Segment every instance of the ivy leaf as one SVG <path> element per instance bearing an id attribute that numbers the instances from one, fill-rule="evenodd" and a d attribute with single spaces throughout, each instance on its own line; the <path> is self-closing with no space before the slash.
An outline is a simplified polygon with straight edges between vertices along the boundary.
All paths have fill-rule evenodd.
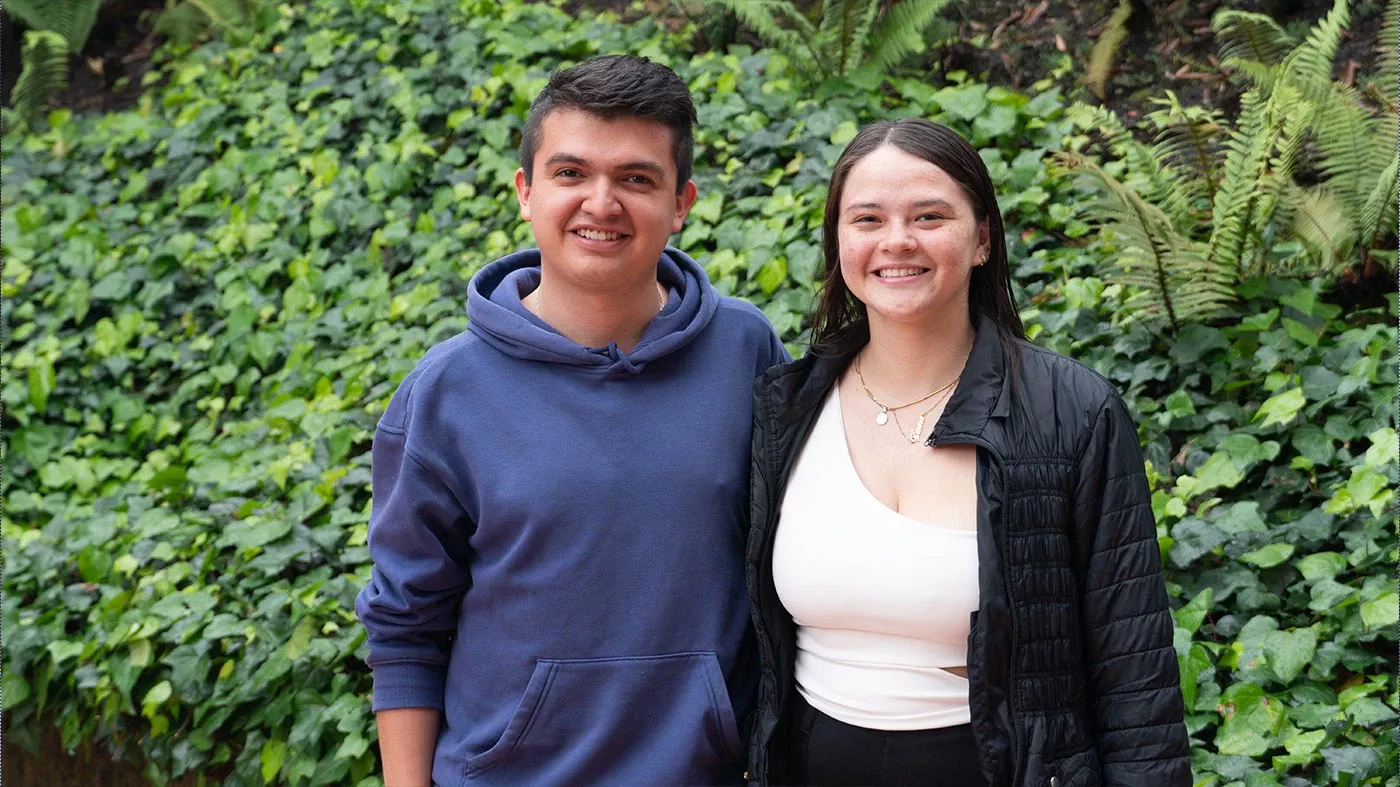
<path id="1" fill-rule="evenodd" d="M 29 399 L 35 410 L 42 414 L 46 411 L 49 397 L 56 385 L 56 374 L 53 365 L 47 360 L 40 360 L 28 368 L 28 378 Z"/>
<path id="2" fill-rule="evenodd" d="M 280 771 L 285 760 L 288 748 L 286 741 L 275 739 L 270 739 L 263 743 L 260 753 L 261 775 L 265 784 L 270 784 Z"/>
<path id="3" fill-rule="evenodd" d="M 1286 561 L 1293 553 L 1295 548 L 1292 544 L 1280 543 L 1274 543 L 1257 550 L 1248 552 L 1240 556 L 1239 560 L 1264 568 L 1270 568 Z"/>
<path id="4" fill-rule="evenodd" d="M 170 681 L 165 680 L 158 683 L 148 690 L 141 702 L 143 715 L 150 718 L 158 707 L 171 698 L 173 689 Z"/>
<path id="5" fill-rule="evenodd" d="M 1228 540 L 1227 534 L 1219 528 L 1194 517 L 1188 517 L 1177 523 L 1172 530 L 1172 536 L 1175 542 L 1169 551 L 1170 558 L 1177 567 L 1187 567 L 1196 560 Z"/>
<path id="6" fill-rule="evenodd" d="M 3 710 L 8 711 L 14 707 L 23 703 L 30 695 L 29 683 L 19 674 L 12 669 L 7 669 L 0 680 L 0 695 L 3 695 Z"/>
<path id="7" fill-rule="evenodd" d="M 1193 634 L 1197 632 L 1210 609 L 1213 596 L 1213 590 L 1207 587 L 1197 593 L 1191 601 L 1173 613 L 1177 626 Z"/>
<path id="8" fill-rule="evenodd" d="M 981 115 L 988 105 L 987 96 L 987 89 L 985 85 L 976 84 L 962 87 L 944 87 L 934 94 L 934 98 L 940 108 L 965 121 L 973 121 Z"/>
<path id="9" fill-rule="evenodd" d="M 1303 392 L 1300 388 L 1292 388 L 1271 397 L 1261 405 L 1252 420 L 1256 422 L 1263 418 L 1260 428 L 1266 428 L 1272 425 L 1286 423 L 1293 420 L 1306 403 Z"/>
<path id="10" fill-rule="evenodd" d="M 1292 433 L 1290 439 L 1293 445 L 1301 455 L 1316 465 L 1325 465 L 1332 461 L 1335 454 L 1334 441 L 1322 428 L 1312 424 L 1300 424 Z"/>
<path id="11" fill-rule="evenodd" d="M 1400 595 L 1393 591 L 1385 594 L 1371 601 L 1363 603 L 1360 608 L 1361 619 L 1367 630 L 1392 629 L 1400 622 Z"/>
<path id="12" fill-rule="evenodd" d="M 1265 693 L 1259 686 L 1249 683 L 1238 683 L 1230 686 L 1222 695 L 1217 709 L 1224 720 L 1217 733 L 1215 742 L 1217 751 L 1222 755 L 1264 756 L 1272 745 L 1284 718 L 1282 703 Z"/>
<path id="13" fill-rule="evenodd" d="M 1335 552 L 1320 552 L 1306 555 L 1296 562 L 1295 566 L 1307 581 L 1312 582 L 1322 579 L 1334 579 L 1338 573 L 1346 569 L 1348 564 L 1346 557 Z"/>
<path id="14" fill-rule="evenodd" d="M 1396 712 L 1379 699 L 1372 697 L 1366 697 L 1357 700 L 1348 705 L 1344 713 L 1356 726 L 1369 727 L 1394 721 L 1396 717 Z"/>
<path id="15" fill-rule="evenodd" d="M 1322 750 L 1325 767 L 1323 771 L 1327 784 L 1342 784 L 1341 774 L 1351 774 L 1351 784 L 1361 784 L 1373 773 L 1380 763 L 1379 753 L 1368 747 L 1347 746 Z"/>
<path id="16" fill-rule="evenodd" d="M 1311 755 L 1316 753 L 1320 745 L 1326 738 L 1327 734 L 1325 730 L 1318 729 L 1311 732 L 1301 733 L 1288 738 L 1284 742 L 1285 749 L 1292 755 Z"/>
<path id="17" fill-rule="evenodd" d="M 106 275 L 93 286 L 90 291 L 90 297 L 94 299 L 118 301 L 127 298 L 130 293 L 131 281 L 129 274 L 124 271 L 118 271 Z"/>
<path id="18" fill-rule="evenodd" d="M 284 654 L 288 660 L 295 661 L 305 653 L 318 632 L 318 627 L 312 616 L 308 615 L 303 617 L 284 647 Z"/>

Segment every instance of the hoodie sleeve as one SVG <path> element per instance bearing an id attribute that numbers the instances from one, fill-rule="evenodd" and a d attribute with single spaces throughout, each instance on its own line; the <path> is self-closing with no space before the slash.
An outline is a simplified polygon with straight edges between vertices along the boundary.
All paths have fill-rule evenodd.
<path id="1" fill-rule="evenodd" d="M 445 678 L 460 600 L 471 583 L 467 568 L 467 538 L 472 525 L 443 471 L 427 455 L 416 450 L 407 428 L 410 384 L 403 385 L 374 435 L 372 450 L 372 505 L 368 541 L 373 567 L 370 581 L 356 599 L 356 613 L 368 632 L 368 664 L 373 671 L 373 711 L 413 707 L 443 709 Z"/>
<path id="2" fill-rule="evenodd" d="M 1081 456 L 1074 514 L 1088 555 L 1083 573 L 1081 622 L 1091 712 L 1105 785 L 1190 785 L 1189 747 L 1170 615 L 1142 457 L 1136 429 L 1120 397 L 1115 392 L 1099 407 L 1088 445 Z"/>

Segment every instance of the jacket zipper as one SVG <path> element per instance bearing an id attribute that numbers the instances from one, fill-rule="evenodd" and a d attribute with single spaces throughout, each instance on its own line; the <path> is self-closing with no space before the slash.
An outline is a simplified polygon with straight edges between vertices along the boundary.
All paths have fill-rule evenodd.
<path id="1" fill-rule="evenodd" d="M 1010 775 L 1012 787 L 1016 785 L 1019 758 L 1020 717 L 1015 699 L 1015 657 L 1018 647 L 1018 636 L 1015 606 L 1012 599 L 1010 575 L 1007 565 L 1009 558 L 1009 545 L 1003 527 L 995 535 L 1000 553 L 1002 584 L 1006 599 L 1008 615 L 1011 624 L 1010 651 L 1008 658 L 1007 700 L 1011 725 L 1010 735 L 1011 769 Z M 992 455 L 1000 466 L 1001 457 L 989 442 L 980 438 L 966 437 L 940 442 L 931 434 L 925 444 L 929 447 L 960 445 L 971 445 Z M 978 493 L 979 500 L 983 497 L 980 487 Z"/>

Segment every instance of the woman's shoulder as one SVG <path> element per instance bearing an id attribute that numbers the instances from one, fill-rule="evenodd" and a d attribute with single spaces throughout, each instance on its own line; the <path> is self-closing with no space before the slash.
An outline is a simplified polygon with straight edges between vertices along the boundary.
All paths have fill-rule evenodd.
<path id="1" fill-rule="evenodd" d="M 1030 391 L 1051 389 L 1058 394 L 1067 394 L 1080 401 L 1108 405 L 1122 400 L 1121 392 L 1107 377 L 1079 361 L 1022 339 L 1017 342 L 1018 357 L 1017 361 L 1019 382 Z"/>

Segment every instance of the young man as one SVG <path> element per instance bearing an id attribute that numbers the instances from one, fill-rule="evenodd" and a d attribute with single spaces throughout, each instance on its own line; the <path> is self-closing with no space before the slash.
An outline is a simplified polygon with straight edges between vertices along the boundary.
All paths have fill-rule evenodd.
<path id="1" fill-rule="evenodd" d="M 682 225 L 697 192 L 691 176 L 694 108 L 686 86 L 669 69 L 640 58 L 609 55 L 556 73 L 534 103 L 522 139 L 516 185 L 520 210 L 539 246 L 486 265 L 469 283 L 469 330 L 433 348 L 401 385 L 378 425 L 373 448 L 372 579 L 357 599 L 356 610 L 367 629 L 386 786 L 452 785 L 713 784 L 739 779 L 741 747 L 737 724 L 751 701 L 756 679 L 742 565 L 746 510 L 752 379 L 788 356 L 761 311 L 715 292 L 700 265 L 665 243 Z"/>

